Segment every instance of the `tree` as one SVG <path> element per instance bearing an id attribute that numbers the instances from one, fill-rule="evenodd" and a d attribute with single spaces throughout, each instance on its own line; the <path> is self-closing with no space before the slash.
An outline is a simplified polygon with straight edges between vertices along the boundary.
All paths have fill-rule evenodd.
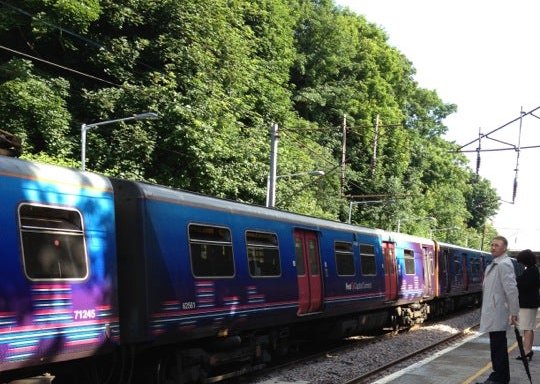
<path id="1" fill-rule="evenodd" d="M 483 229 L 486 222 L 497 213 L 500 205 L 500 199 L 496 192 L 490 184 L 489 181 L 471 172 L 469 175 L 469 182 L 471 187 L 466 195 L 467 205 L 467 209 L 471 214 L 471 218 L 466 222 L 469 227 L 474 228 L 479 231 Z"/>
<path id="2" fill-rule="evenodd" d="M 347 220 L 350 199 L 381 195 L 381 204 L 358 204 L 354 210 L 353 223 L 392 229 L 399 217 L 436 217 L 438 228 L 460 228 L 443 235 L 468 237 L 468 224 L 476 234 L 497 208 L 495 193 L 487 181 L 480 179 L 471 183 L 472 174 L 463 157 L 441 136 L 445 133 L 444 119 L 457 108 L 442 101 L 435 91 L 421 88 L 414 79 L 415 67 L 402 53 L 389 45 L 385 32 L 349 10 L 337 7 L 332 0 L 217 0 L 212 2 L 135 0 L 22 0 L 15 6 L 4 5 L 0 21 L 0 38 L 13 49 L 41 59 L 31 62 L 13 58 L 7 51 L 0 51 L 0 121 L 7 130 L 23 136 L 28 158 L 53 156 L 63 163 L 78 164 L 80 124 L 120 118 L 147 111 L 159 112 L 160 120 L 116 124 L 88 132 L 88 168 L 105 174 L 148 181 L 262 205 L 265 199 L 270 147 L 269 128 L 274 121 L 281 127 L 278 175 L 324 169 L 325 178 L 280 180 L 278 186 L 278 207 L 327 218 Z M 347 121 L 346 175 L 345 196 L 341 195 L 340 170 L 343 117 Z M 426 236 L 434 228 L 432 223 L 410 222 L 404 228 Z"/>
<path id="3" fill-rule="evenodd" d="M 53 156 L 64 158 L 70 153 L 73 147 L 72 141 L 68 135 L 71 116 L 67 108 L 67 104 L 69 84 L 61 78 L 42 77 L 35 73 L 34 67 L 29 60 L 13 59 L 0 66 L 0 70 L 2 82 L 0 86 L 0 126 L 10 132 L 19 136 L 23 142 L 23 152 L 46 152 Z"/>

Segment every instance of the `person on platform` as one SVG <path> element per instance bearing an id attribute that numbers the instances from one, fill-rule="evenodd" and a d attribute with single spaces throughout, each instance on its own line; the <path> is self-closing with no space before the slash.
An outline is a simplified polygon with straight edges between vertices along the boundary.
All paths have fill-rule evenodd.
<path id="1" fill-rule="evenodd" d="M 523 339 L 524 349 L 526 353 L 526 357 L 531 361 L 533 354 L 532 348 L 534 339 L 534 330 L 536 326 L 536 320 L 538 309 L 540 306 L 540 274 L 536 264 L 536 256 L 531 250 L 527 249 L 518 253 L 516 257 L 518 262 L 524 265 L 525 269 L 521 275 L 517 277 L 517 286 L 519 294 L 519 303 L 520 307 L 519 316 L 519 326 L 523 332 Z M 521 355 L 516 358 L 521 361 Z"/>
<path id="2" fill-rule="evenodd" d="M 513 264 L 506 252 L 508 245 L 507 239 L 501 236 L 495 236 L 491 243 L 491 253 L 494 259 L 487 267 L 484 274 L 482 307 L 481 311 L 480 332 L 489 332 L 492 372 L 484 384 L 508 384 L 510 380 L 510 373 L 506 331 L 510 325 L 518 324 L 519 307 L 518 292 Z"/>

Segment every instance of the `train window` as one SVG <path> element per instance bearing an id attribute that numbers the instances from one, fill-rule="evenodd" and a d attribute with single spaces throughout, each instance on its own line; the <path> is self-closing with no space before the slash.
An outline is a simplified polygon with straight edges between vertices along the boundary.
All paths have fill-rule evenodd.
<path id="1" fill-rule="evenodd" d="M 232 277 L 234 274 L 234 263 L 230 230 L 226 228 L 191 224 L 189 227 L 189 237 L 190 245 L 192 270 L 195 277 Z"/>
<path id="2" fill-rule="evenodd" d="M 310 266 L 310 273 L 313 277 L 313 275 L 317 275 L 320 273 L 319 268 L 318 254 L 316 250 L 316 242 L 312 239 L 307 239 L 308 245 L 308 258 Z"/>
<path id="3" fill-rule="evenodd" d="M 26 275 L 33 280 L 57 280 L 61 279 L 72 280 L 84 280 L 88 274 L 88 267 L 82 219 L 79 211 L 57 207 L 24 204 L 19 207 L 19 219 L 24 268 Z"/>
<path id="4" fill-rule="evenodd" d="M 299 238 L 295 237 L 295 256 L 297 272 L 297 275 L 301 276 L 305 274 L 304 258 L 303 253 L 303 243 L 301 238 Z"/>
<path id="5" fill-rule="evenodd" d="M 337 270 L 337 274 L 341 276 L 351 276 L 355 275 L 355 271 L 353 250 L 352 243 L 345 242 L 341 242 L 337 241 L 335 244 L 335 257 Z"/>
<path id="6" fill-rule="evenodd" d="M 415 273 L 415 269 L 414 252 L 411 250 L 407 250 L 407 249 L 403 251 L 405 252 L 404 253 L 405 273 L 408 275 L 414 275 Z"/>
<path id="7" fill-rule="evenodd" d="M 442 255 L 442 259 L 440 263 L 441 273 L 448 273 L 448 265 L 449 253 L 448 249 L 444 249 Z"/>
<path id="8" fill-rule="evenodd" d="M 360 244 L 360 255 L 362 275 L 366 276 L 367 275 L 376 275 L 376 271 L 375 254 L 374 246 L 365 244 Z"/>
<path id="9" fill-rule="evenodd" d="M 456 275 L 460 275 L 463 273 L 463 269 L 461 260 L 456 256 L 455 257 L 453 261 L 454 263 L 454 274 Z"/>
<path id="10" fill-rule="evenodd" d="M 480 262 L 480 260 L 476 258 L 471 260 L 471 273 L 473 277 L 477 277 L 481 275 Z"/>
<path id="11" fill-rule="evenodd" d="M 246 233 L 247 255 L 250 275 L 254 277 L 263 277 L 280 276 L 281 272 L 279 252 L 277 236 L 275 234 L 251 231 L 247 231 Z"/>

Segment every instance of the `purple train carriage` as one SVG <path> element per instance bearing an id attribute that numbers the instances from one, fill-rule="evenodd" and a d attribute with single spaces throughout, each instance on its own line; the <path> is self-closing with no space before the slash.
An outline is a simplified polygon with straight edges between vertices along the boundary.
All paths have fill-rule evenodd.
<path id="1" fill-rule="evenodd" d="M 0 374 L 16 369 L 93 356 L 98 352 L 109 352 L 118 340 L 118 310 L 117 312 L 114 207 L 112 184 L 105 178 L 94 174 L 22 161 L 0 156 L 0 194 L 2 203 L 0 207 L 0 250 L 2 261 L 0 272 Z"/>
<path id="2" fill-rule="evenodd" d="M 408 326 L 425 321 L 432 306 L 438 314 L 476 300 L 481 290 L 482 271 L 489 259 L 487 254 L 418 237 L 376 230 L 209 197 L 150 184 L 109 178 L 85 172 L 0 156 L 0 176 L 2 204 L 0 210 L 0 246 L 3 264 L 0 274 L 0 380 L 5 381 L 50 373 L 56 376 L 55 383 L 67 382 L 181 383 L 215 381 L 254 369 L 305 340 L 322 337 L 335 338 L 391 326 Z"/>

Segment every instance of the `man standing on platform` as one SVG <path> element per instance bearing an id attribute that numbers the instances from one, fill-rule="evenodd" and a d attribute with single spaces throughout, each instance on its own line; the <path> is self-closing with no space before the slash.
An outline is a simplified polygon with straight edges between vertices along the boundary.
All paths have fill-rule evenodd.
<path id="1" fill-rule="evenodd" d="M 511 260 L 506 253 L 508 244 L 507 239 L 501 236 L 495 236 L 491 243 L 491 253 L 493 257 L 492 263 L 488 265 L 484 274 L 482 303 L 480 327 L 480 332 L 489 332 L 492 367 L 493 371 L 483 384 L 509 384 L 510 378 L 509 359 L 507 349 L 507 339 L 506 334 L 509 324 L 514 325 L 518 323 L 519 304 L 515 273 Z"/>

